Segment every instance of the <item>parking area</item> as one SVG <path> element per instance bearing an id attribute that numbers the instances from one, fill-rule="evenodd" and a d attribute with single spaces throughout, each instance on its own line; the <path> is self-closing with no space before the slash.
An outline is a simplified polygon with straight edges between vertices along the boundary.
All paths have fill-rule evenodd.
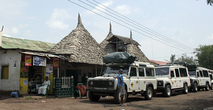
<path id="1" fill-rule="evenodd" d="M 97 109 L 114 110 L 125 109 L 127 110 L 132 109 L 137 110 L 141 109 L 146 110 L 152 109 L 157 110 L 163 109 L 188 110 L 199 110 L 203 109 L 212 110 L 213 108 L 213 90 L 209 90 L 211 91 L 200 91 L 196 93 L 182 94 L 183 93 L 172 95 L 174 96 L 168 97 L 163 97 L 163 95 L 159 94 L 157 94 L 157 96 L 152 98 L 152 100 L 145 100 L 144 97 L 140 97 L 140 95 L 130 96 L 126 103 L 126 107 L 120 107 L 119 104 L 114 104 L 113 101 L 113 97 L 106 97 L 102 98 L 97 102 L 92 102 L 84 97 L 75 99 L 76 98 L 57 98 L 53 97 L 37 96 L 28 96 L 17 98 L 12 98 L 5 96 L 1 96 L 0 99 L 0 106 L 1 110 L 27 110 L 29 109 L 34 110 L 38 109 L 53 110 L 69 110 L 73 109 L 77 110 L 86 109 L 92 110 Z"/>

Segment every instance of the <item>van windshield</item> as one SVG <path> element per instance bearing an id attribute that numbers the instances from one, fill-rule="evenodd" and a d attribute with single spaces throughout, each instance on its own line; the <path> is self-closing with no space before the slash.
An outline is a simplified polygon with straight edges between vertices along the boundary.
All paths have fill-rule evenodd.
<path id="1" fill-rule="evenodd" d="M 196 75 L 196 71 L 189 71 L 189 75 L 195 77 Z"/>
<path id="2" fill-rule="evenodd" d="M 168 75 L 169 73 L 169 67 L 163 67 L 161 68 L 155 68 L 156 74 L 157 76 Z"/>
<path id="3" fill-rule="evenodd" d="M 109 76 L 107 77 L 111 76 L 115 76 L 117 74 L 118 76 L 119 72 L 119 69 L 123 69 L 123 76 L 127 76 L 127 74 L 129 70 L 129 65 L 122 66 L 118 65 L 104 65 L 102 69 L 102 74 L 101 72 L 102 76 Z"/>

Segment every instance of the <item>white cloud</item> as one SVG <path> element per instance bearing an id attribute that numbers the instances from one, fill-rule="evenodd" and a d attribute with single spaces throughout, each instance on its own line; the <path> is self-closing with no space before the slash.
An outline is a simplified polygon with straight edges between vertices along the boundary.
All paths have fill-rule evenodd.
<path id="1" fill-rule="evenodd" d="M 20 0 L 16 1 L 12 0 L 1 0 L 0 12 L 2 16 L 7 17 L 11 17 L 22 14 L 24 10 L 28 5 L 25 1 Z"/>
<path id="2" fill-rule="evenodd" d="M 99 13 L 105 12 L 106 8 L 107 7 L 108 7 L 114 3 L 112 2 L 114 1 L 110 0 L 108 1 L 107 1 L 103 3 L 97 5 L 92 11 L 91 13 L 91 11 L 87 11 L 87 13 L 89 13 L 92 14 L 90 13 L 95 14 L 92 12 Z"/>
<path id="3" fill-rule="evenodd" d="M 15 27 L 14 27 L 11 29 L 12 33 L 17 34 L 19 33 L 19 29 Z"/>
<path id="4" fill-rule="evenodd" d="M 207 38 L 209 39 L 213 39 L 213 33 L 212 35 Z"/>
<path id="5" fill-rule="evenodd" d="M 66 11 L 68 10 L 62 9 L 54 9 L 54 11 L 51 16 L 50 18 L 46 23 L 47 26 L 48 24 L 48 27 L 58 29 L 64 30 L 62 29 L 66 29 L 70 26 L 67 24 L 66 25 L 66 20 L 70 19 L 71 17 L 71 15 Z"/>
<path id="6" fill-rule="evenodd" d="M 131 14 L 131 8 L 127 5 L 120 5 L 115 8 L 115 9 L 117 12 L 123 14 L 121 15 L 126 15 Z"/>

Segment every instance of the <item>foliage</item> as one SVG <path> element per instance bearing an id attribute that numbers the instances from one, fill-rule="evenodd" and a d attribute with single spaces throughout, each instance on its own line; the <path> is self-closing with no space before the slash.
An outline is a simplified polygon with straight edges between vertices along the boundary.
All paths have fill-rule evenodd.
<path id="1" fill-rule="evenodd" d="M 175 59 L 175 53 L 174 55 L 172 54 L 170 58 L 170 63 L 174 63 Z"/>
<path id="2" fill-rule="evenodd" d="M 194 64 L 195 66 L 196 62 L 193 57 L 190 57 L 186 55 L 188 54 L 185 54 L 181 55 L 181 57 L 174 61 L 177 62 L 186 62 L 188 64 Z"/>
<path id="3" fill-rule="evenodd" d="M 26 100 L 32 100 L 34 99 L 30 96 L 26 96 Z"/>
<path id="4" fill-rule="evenodd" d="M 198 61 L 200 65 L 200 66 L 205 67 L 211 69 L 213 69 L 213 45 L 200 45 L 198 49 L 197 47 L 195 52 L 194 52 L 196 55 L 198 59 Z"/>
<path id="5" fill-rule="evenodd" d="M 213 3 L 213 0 L 207 0 L 207 4 L 211 5 L 212 7 Z"/>

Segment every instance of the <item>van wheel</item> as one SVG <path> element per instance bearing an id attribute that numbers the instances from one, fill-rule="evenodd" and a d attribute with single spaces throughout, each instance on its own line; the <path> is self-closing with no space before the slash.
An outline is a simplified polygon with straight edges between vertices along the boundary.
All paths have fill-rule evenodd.
<path id="1" fill-rule="evenodd" d="M 170 97 L 172 92 L 171 93 L 171 89 L 170 85 L 166 85 L 165 89 L 163 93 L 165 97 Z"/>
<path id="2" fill-rule="evenodd" d="M 213 82 L 211 85 L 211 90 L 213 90 Z"/>
<path id="3" fill-rule="evenodd" d="M 121 94 L 119 89 L 115 91 L 114 96 L 114 102 L 118 104 L 121 102 Z M 123 103 L 126 102 L 127 98 L 127 91 L 125 89 L 125 94 L 123 99 Z"/>
<path id="4" fill-rule="evenodd" d="M 184 88 L 183 93 L 186 94 L 188 93 L 188 88 L 187 84 L 184 84 L 184 87 L 183 90 Z"/>
<path id="5" fill-rule="evenodd" d="M 89 93 L 89 99 L 92 101 L 97 101 L 101 98 L 100 97 L 99 95 L 94 95 L 90 90 Z"/>
<path id="6" fill-rule="evenodd" d="M 192 89 L 193 87 L 193 92 L 197 92 L 198 90 L 197 82 L 196 84 L 195 82 L 193 86 Z"/>
<path id="7" fill-rule="evenodd" d="M 209 91 L 209 87 L 210 89 L 209 84 L 210 83 L 206 83 L 206 89 L 205 87 L 206 91 Z"/>
<path id="8" fill-rule="evenodd" d="M 147 100 L 151 100 L 153 95 L 153 91 L 152 87 L 148 87 L 145 93 L 145 99 Z"/>

